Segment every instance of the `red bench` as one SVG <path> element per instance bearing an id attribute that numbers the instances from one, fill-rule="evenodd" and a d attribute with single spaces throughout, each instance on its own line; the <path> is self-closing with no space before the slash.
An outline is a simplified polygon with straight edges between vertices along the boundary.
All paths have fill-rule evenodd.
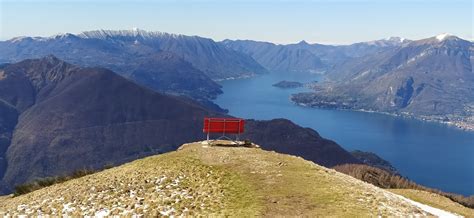
<path id="1" fill-rule="evenodd" d="M 224 138 L 231 139 L 227 137 L 226 138 L 225 134 L 237 134 L 237 141 L 239 136 L 239 135 L 244 132 L 245 119 L 235 118 L 206 118 L 208 117 L 204 118 L 203 132 L 208 134 L 207 135 L 207 140 L 209 140 L 209 134 L 212 133 L 221 133 L 222 135 L 219 139 Z"/>

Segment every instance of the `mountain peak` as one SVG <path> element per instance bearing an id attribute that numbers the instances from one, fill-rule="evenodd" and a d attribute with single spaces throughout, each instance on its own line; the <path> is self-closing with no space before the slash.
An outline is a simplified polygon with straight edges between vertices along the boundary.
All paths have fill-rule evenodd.
<path id="1" fill-rule="evenodd" d="M 71 33 L 61 33 L 54 35 L 50 37 L 47 38 L 51 39 L 61 39 L 72 38 L 76 38 L 77 36 Z"/>
<path id="2" fill-rule="evenodd" d="M 439 40 L 437 41 L 442 41 L 449 37 L 454 36 L 448 33 L 443 33 L 441 34 L 440 34 L 434 37 Z"/>
<path id="3" fill-rule="evenodd" d="M 414 41 L 415 44 L 423 44 L 440 45 L 456 43 L 460 43 L 464 45 L 467 43 L 468 45 L 469 43 L 469 41 L 465 39 L 459 37 L 455 35 L 447 33 L 443 33 L 431 37 L 417 40 Z"/>
<path id="4" fill-rule="evenodd" d="M 388 37 L 384 39 L 370 41 L 366 42 L 362 42 L 363 44 L 370 45 L 386 47 L 387 46 L 399 46 L 406 43 L 412 41 L 401 37 L 395 37 L 391 36 L 393 37 Z"/>
<path id="5" fill-rule="evenodd" d="M 468 42 L 468 41 L 457 36 L 449 33 L 444 33 L 425 39 L 418 40 L 418 41 L 426 43 L 433 43 L 435 44 L 447 42 Z"/>
<path id="6" fill-rule="evenodd" d="M 67 63 L 53 55 L 52 53 L 41 58 L 35 59 L 29 59 L 22 62 L 26 62 L 30 63 L 34 62 L 37 63 L 41 63 L 49 65 L 56 65 L 65 64 Z"/>
<path id="7" fill-rule="evenodd" d="M 302 45 L 309 45 L 309 43 L 307 41 L 303 40 L 302 40 L 297 44 Z"/>
<path id="8" fill-rule="evenodd" d="M 384 40 L 386 41 L 397 42 L 402 43 L 406 41 L 406 39 L 401 37 L 395 37 L 391 36 L 393 37 L 389 37 Z"/>

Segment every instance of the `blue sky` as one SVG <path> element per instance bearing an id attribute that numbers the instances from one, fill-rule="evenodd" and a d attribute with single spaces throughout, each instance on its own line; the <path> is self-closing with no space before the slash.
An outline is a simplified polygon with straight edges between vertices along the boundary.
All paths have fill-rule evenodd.
<path id="1" fill-rule="evenodd" d="M 45 1 L 37 0 L 0 0 L 0 40 L 5 40 L 17 36 L 48 36 L 64 32 L 77 33 L 88 30 L 101 29 L 131 29 L 136 27 L 141 29 L 207 37 L 217 40 L 229 39 L 249 39 L 282 43 L 293 43 L 302 40 L 330 44 L 346 44 L 395 36 L 413 39 L 425 38 L 446 32 L 468 39 L 473 39 L 473 5 L 472 0 L 335 0 L 273 0 L 259 0 L 255 1 L 245 0 L 187 0 L 175 1 L 169 0 L 139 1 L 125 0 L 62 0 Z"/>

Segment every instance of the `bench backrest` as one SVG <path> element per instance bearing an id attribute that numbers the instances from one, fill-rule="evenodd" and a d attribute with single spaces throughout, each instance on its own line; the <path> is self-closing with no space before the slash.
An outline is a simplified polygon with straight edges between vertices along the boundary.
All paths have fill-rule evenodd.
<path id="1" fill-rule="evenodd" d="M 204 123 L 203 132 L 206 133 L 222 133 L 239 134 L 244 132 L 244 127 L 245 121 L 244 119 L 236 118 L 204 118 Z"/>

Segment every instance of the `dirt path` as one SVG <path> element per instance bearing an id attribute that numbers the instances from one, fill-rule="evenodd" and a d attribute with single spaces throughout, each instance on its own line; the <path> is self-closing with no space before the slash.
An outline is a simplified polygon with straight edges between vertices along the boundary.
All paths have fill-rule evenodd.
<path id="1" fill-rule="evenodd" d="M 425 204 L 419 203 L 421 202 L 414 201 L 405 197 L 395 194 L 396 195 L 401 199 L 406 201 L 415 206 L 428 213 L 438 217 L 449 218 L 451 218 L 464 217 L 447 211 L 429 206 Z"/>

